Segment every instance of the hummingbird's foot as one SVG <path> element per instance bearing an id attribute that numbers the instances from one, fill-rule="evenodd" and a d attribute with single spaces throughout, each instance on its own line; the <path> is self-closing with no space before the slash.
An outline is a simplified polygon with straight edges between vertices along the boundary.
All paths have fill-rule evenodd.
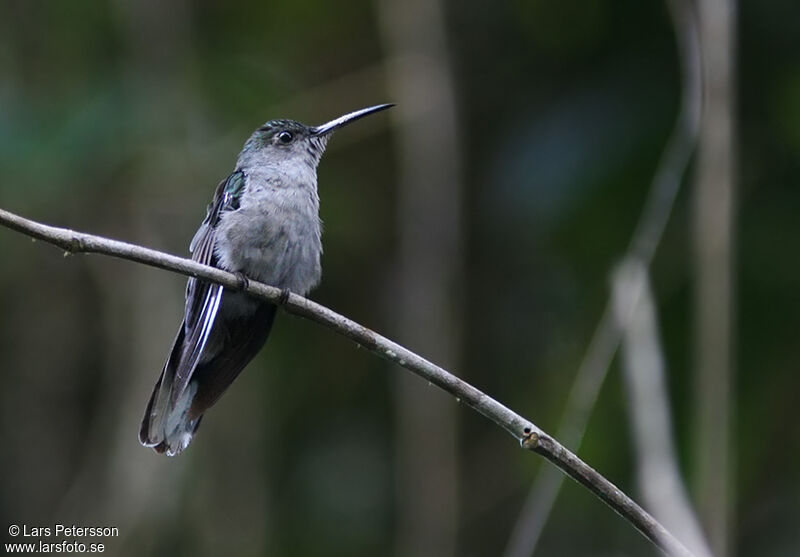
<path id="1" fill-rule="evenodd" d="M 285 305 L 288 301 L 291 291 L 287 288 L 281 289 L 281 293 L 278 299 L 278 305 Z"/>
<path id="2" fill-rule="evenodd" d="M 239 288 L 242 292 L 249 288 L 250 282 L 248 278 L 241 272 L 236 271 L 234 274 L 237 278 L 239 282 Z"/>

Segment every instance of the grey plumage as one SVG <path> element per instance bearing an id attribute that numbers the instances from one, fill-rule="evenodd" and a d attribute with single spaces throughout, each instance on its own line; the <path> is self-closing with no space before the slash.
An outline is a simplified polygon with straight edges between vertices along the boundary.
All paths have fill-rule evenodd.
<path id="1" fill-rule="evenodd" d="M 232 174 L 218 185 L 205 219 L 189 245 L 193 260 L 244 275 L 249 278 L 303 295 L 317 285 L 321 276 L 320 258 L 322 251 L 316 169 L 331 133 L 336 129 L 369 114 L 388 108 L 393 105 L 379 105 L 345 115 L 321 126 L 312 127 L 290 120 L 273 120 L 256 130 L 244 145 Z M 172 456 L 186 449 L 199 425 L 205 411 L 213 405 L 264 344 L 269 334 L 276 312 L 275 306 L 221 286 L 190 278 L 187 285 L 184 319 L 146 409 L 139 435 L 141 444 Z"/>

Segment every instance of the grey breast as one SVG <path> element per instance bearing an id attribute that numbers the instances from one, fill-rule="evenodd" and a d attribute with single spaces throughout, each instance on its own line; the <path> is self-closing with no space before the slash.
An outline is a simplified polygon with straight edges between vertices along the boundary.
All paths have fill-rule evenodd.
<path id="1" fill-rule="evenodd" d="M 239 210 L 222 214 L 218 226 L 217 253 L 220 265 L 229 270 L 243 273 L 252 278 L 280 288 L 286 288 L 296 293 L 305 294 L 318 283 L 321 275 L 320 257 L 321 253 L 321 227 L 318 214 L 319 204 L 315 186 L 283 187 L 283 181 L 261 179 L 250 177 Z"/>

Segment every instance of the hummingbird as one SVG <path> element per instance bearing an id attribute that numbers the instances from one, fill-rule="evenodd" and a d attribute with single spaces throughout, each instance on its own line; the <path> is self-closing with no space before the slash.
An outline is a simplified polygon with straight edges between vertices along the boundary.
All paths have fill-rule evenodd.
<path id="1" fill-rule="evenodd" d="M 319 126 L 308 126 L 293 120 L 270 120 L 251 134 L 239 155 L 233 172 L 218 184 L 204 220 L 188 247 L 194 261 L 236 273 L 244 286 L 250 278 L 282 289 L 286 296 L 290 291 L 304 296 L 319 283 L 321 276 L 321 225 L 317 184 L 317 168 L 332 132 L 363 117 L 390 108 L 393 104 L 382 104 L 351 112 Z M 173 457 L 187 448 L 198 428 L 206 411 L 211 408 L 267 341 L 277 309 L 275 304 L 253 298 L 244 292 L 190 277 L 186 288 L 183 320 L 146 408 L 139 434 L 141 444 Z"/>

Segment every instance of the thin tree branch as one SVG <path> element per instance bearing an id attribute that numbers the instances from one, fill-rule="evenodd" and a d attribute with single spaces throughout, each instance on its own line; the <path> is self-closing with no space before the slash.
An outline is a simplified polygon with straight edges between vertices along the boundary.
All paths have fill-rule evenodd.
<path id="1" fill-rule="evenodd" d="M 279 304 L 286 312 L 312 320 L 355 342 L 383 358 L 393 362 L 434 384 L 491 420 L 519 441 L 522 447 L 541 455 L 589 490 L 637 529 L 658 548 L 668 555 L 691 556 L 690 552 L 658 522 L 618 488 L 537 426 L 471 385 L 413 352 L 357 323 L 319 304 L 295 294 L 283 296 L 280 289 L 250 280 L 243 289 L 253 297 Z M 242 289 L 242 281 L 237 275 L 192 261 L 136 245 L 39 223 L 0 209 L 0 224 L 19 232 L 55 245 L 71 253 L 98 253 L 204 279 L 234 289 Z"/>
<path id="2" fill-rule="evenodd" d="M 700 57 L 696 16 L 690 0 L 666 0 L 672 19 L 682 72 L 682 95 L 679 115 L 659 162 L 645 205 L 625 256 L 635 258 L 649 267 L 663 235 L 683 178 L 698 140 L 701 104 Z M 610 298 L 595 329 L 585 356 L 580 365 L 567 400 L 557 435 L 569 447 L 577 451 L 582 443 L 584 431 L 620 342 L 622 334 L 614 314 L 612 302 Z M 514 527 L 505 553 L 505 557 L 526 557 L 533 554 L 544 526 L 555 503 L 563 477 L 547 469 L 541 471 L 534 482 Z"/>

